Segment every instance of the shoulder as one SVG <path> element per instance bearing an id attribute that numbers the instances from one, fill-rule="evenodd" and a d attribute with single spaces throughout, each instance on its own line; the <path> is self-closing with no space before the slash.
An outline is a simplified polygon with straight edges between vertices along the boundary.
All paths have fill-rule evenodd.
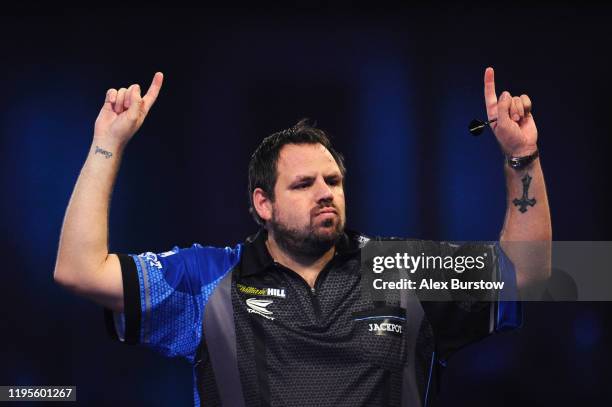
<path id="1" fill-rule="evenodd" d="M 440 242 L 429 240 L 408 237 L 388 236 L 383 236 L 379 235 L 371 236 L 358 232 L 352 231 L 347 231 L 346 234 L 352 243 L 352 247 L 366 252 L 370 254 L 376 253 L 393 252 L 399 250 L 408 252 L 425 253 L 437 253 L 441 250 L 441 246 Z"/>
<path id="2" fill-rule="evenodd" d="M 233 246 L 218 247 L 210 246 L 204 246 L 198 243 L 194 243 L 190 248 L 186 249 L 187 255 L 197 262 L 204 262 L 220 264 L 234 264 L 238 262 L 242 253 L 243 244 L 237 244 Z"/>
<path id="3" fill-rule="evenodd" d="M 193 291 L 194 287 L 199 287 L 209 284 L 230 271 L 239 261 L 242 251 L 242 244 L 223 247 L 205 246 L 195 242 L 189 247 L 182 248 L 177 245 L 170 250 L 160 253 L 146 252 L 133 256 L 139 270 L 144 271 L 152 278 L 156 276 L 164 280 L 171 286 L 180 291 Z"/>
<path id="4" fill-rule="evenodd" d="M 234 246 L 218 247 L 201 245 L 200 243 L 194 243 L 189 247 L 182 248 L 178 246 L 174 246 L 171 250 L 159 253 L 149 252 L 145 252 L 134 256 L 148 263 L 148 265 L 161 268 L 167 265 L 171 265 L 179 263 L 184 263 L 196 265 L 200 262 L 218 263 L 233 262 L 238 260 L 240 256 L 242 245 L 238 244 Z"/>

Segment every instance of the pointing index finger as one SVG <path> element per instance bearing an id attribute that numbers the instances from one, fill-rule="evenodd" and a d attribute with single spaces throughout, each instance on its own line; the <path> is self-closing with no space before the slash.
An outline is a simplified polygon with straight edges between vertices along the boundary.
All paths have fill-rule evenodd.
<path id="1" fill-rule="evenodd" d="M 493 67 L 489 67 L 485 69 L 484 80 L 484 92 L 487 115 L 489 120 L 496 118 L 497 114 L 497 98 L 495 89 L 494 72 Z"/>
<path id="2" fill-rule="evenodd" d="M 154 76 L 151 84 L 147 92 L 143 97 L 145 111 L 149 112 L 148 111 L 155 102 L 159 94 L 163 81 L 163 73 L 157 72 Z"/>

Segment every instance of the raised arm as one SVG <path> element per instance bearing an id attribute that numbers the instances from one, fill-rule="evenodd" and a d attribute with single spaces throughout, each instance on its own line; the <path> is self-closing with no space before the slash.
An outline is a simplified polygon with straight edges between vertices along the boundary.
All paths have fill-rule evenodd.
<path id="1" fill-rule="evenodd" d="M 163 75 L 158 72 L 154 77 L 150 87 L 144 97 L 141 97 L 140 86 L 135 84 L 126 89 L 108 89 L 104 104 L 96 120 L 93 139 L 87 158 L 79 176 L 67 208 L 62 228 L 54 274 L 54 278 L 57 283 L 104 306 L 116 311 L 123 311 L 123 289 L 121 271 L 118 255 L 108 254 L 108 216 L 110 199 L 124 149 L 128 142 L 140 127 L 158 95 L 163 81 Z"/>
<path id="2" fill-rule="evenodd" d="M 532 106 L 530 98 L 526 95 L 512 97 L 509 92 L 503 92 L 498 100 L 496 95 L 493 68 L 487 68 L 484 77 L 484 89 L 488 120 L 498 118 L 491 126 L 507 160 L 504 166 L 507 194 L 507 206 L 505 220 L 500 239 L 502 247 L 514 264 L 517 272 L 517 281 L 519 288 L 524 289 L 550 277 L 550 243 L 552 236 L 550 213 L 544 179 L 539 158 L 532 159 L 537 150 L 537 130 L 531 110 Z M 518 169 L 513 168 L 507 161 L 513 158 L 517 158 L 526 165 L 519 165 Z"/>

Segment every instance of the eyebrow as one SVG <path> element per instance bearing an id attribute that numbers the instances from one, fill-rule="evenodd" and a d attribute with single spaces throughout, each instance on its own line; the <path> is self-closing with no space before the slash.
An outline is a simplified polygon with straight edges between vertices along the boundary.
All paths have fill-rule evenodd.
<path id="1" fill-rule="evenodd" d="M 316 178 L 315 176 L 307 175 L 297 175 L 290 181 L 290 185 L 306 181 L 311 181 L 315 179 Z"/>
<path id="2" fill-rule="evenodd" d="M 306 181 L 310 181 L 314 180 L 317 176 L 309 175 L 298 175 L 294 177 L 294 179 L 290 181 L 290 184 L 293 184 Z M 340 172 L 336 172 L 323 176 L 324 179 L 332 178 L 336 178 L 340 179 L 344 178 Z"/>

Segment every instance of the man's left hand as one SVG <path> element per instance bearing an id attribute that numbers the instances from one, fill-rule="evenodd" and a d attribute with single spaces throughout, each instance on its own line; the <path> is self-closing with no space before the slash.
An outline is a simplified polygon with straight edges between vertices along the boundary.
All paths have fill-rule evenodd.
<path id="1" fill-rule="evenodd" d="M 530 98 L 524 94 L 519 97 L 515 96 L 513 98 L 509 92 L 504 91 L 498 100 L 496 95 L 493 68 L 490 67 L 485 70 L 484 81 L 484 91 L 488 120 L 497 118 L 496 122 L 491 123 L 491 127 L 503 151 L 507 156 L 520 157 L 531 155 L 537 150 L 537 129 L 533 117 L 531 113 L 532 105 Z"/>

